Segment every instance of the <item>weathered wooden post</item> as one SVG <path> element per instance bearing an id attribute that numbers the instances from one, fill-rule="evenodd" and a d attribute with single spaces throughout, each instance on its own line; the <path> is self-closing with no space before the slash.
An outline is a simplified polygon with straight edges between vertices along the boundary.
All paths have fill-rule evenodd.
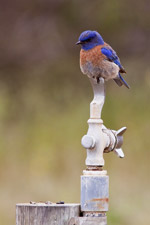
<path id="1" fill-rule="evenodd" d="M 80 205 L 78 204 L 56 204 L 52 203 L 52 204 L 48 202 L 44 203 L 38 203 L 32 202 L 34 203 L 29 203 L 17 204 L 16 207 L 16 225 L 68 225 L 69 222 L 72 217 L 79 217 L 80 213 Z"/>
<path id="2" fill-rule="evenodd" d="M 87 157 L 85 162 L 86 166 L 86 170 L 83 171 L 83 175 L 81 177 L 81 204 L 51 204 L 50 202 L 44 203 L 18 204 L 16 206 L 16 225 L 107 225 L 107 219 L 106 212 L 108 211 L 109 195 L 109 177 L 106 170 L 103 170 L 104 162 L 103 153 L 113 151 L 121 158 L 125 157 L 121 147 L 123 143 L 123 136 L 122 136 L 126 129 L 126 127 L 122 128 L 117 131 L 108 129 L 103 125 L 103 121 L 101 118 L 101 113 L 105 98 L 104 84 L 104 80 L 105 79 L 101 78 L 98 84 L 94 79 L 90 79 L 93 89 L 94 94 L 94 98 L 90 105 L 90 119 L 88 120 L 89 128 L 87 134 L 83 136 L 81 142 L 83 146 L 87 151 Z"/>

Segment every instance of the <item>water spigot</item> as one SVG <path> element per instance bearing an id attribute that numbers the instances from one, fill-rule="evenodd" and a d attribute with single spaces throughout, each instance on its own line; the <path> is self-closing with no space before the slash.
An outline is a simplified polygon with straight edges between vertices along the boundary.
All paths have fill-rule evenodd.
<path id="1" fill-rule="evenodd" d="M 103 132 L 107 134 L 109 136 L 110 142 L 108 147 L 104 149 L 104 152 L 107 153 L 111 151 L 114 151 L 117 155 L 118 157 L 123 158 L 124 156 L 124 155 L 123 151 L 121 147 L 123 143 L 123 135 L 127 128 L 125 127 L 123 127 L 118 130 L 119 131 L 112 130 L 106 129 L 108 128 L 103 129 Z"/>

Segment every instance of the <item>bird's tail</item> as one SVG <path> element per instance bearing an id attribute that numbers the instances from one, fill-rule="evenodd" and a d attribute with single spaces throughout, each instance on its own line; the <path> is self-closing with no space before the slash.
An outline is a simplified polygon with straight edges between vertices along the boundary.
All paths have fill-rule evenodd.
<path id="1" fill-rule="evenodd" d="M 119 86 L 125 85 L 129 90 L 130 87 L 120 74 L 119 72 L 118 76 L 119 77 L 114 79 L 114 80 L 117 84 Z"/>

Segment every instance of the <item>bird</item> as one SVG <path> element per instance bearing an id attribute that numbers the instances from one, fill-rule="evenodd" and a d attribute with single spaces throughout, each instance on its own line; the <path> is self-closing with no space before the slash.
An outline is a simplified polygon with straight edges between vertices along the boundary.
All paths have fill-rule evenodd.
<path id="1" fill-rule="evenodd" d="M 116 53 L 110 45 L 105 42 L 104 41 L 102 37 L 97 31 L 87 30 L 83 32 L 82 32 L 79 37 L 77 42 L 76 45 L 81 45 L 80 58 L 80 68 L 83 74 L 86 74 L 88 77 L 93 79 L 98 83 L 100 82 L 100 78 L 102 78 L 107 81 L 111 79 L 113 79 L 117 84 L 119 86 L 125 85 L 128 88 L 130 88 L 126 81 L 125 81 L 121 75 L 121 73 L 126 73 L 125 69 L 124 68 L 121 64 L 120 60 Z"/>

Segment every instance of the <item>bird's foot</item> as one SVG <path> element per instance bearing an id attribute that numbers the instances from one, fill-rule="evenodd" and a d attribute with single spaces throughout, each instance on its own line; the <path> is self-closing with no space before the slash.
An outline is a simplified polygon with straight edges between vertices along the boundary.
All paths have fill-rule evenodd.
<path id="1" fill-rule="evenodd" d="M 92 76 L 91 78 L 89 77 L 91 79 L 93 80 L 95 84 L 99 84 L 104 82 L 104 79 L 101 77 Z"/>
<path id="2" fill-rule="evenodd" d="M 97 79 L 97 84 L 101 83 L 100 82 L 100 77 L 95 78 Z"/>

